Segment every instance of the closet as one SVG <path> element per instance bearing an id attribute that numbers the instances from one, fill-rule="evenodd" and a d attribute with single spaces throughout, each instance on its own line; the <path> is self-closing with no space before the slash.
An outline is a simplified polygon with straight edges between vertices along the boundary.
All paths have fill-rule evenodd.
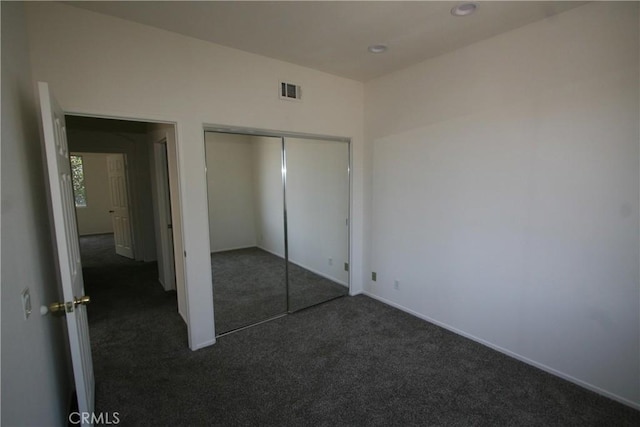
<path id="1" fill-rule="evenodd" d="M 205 136 L 210 240 L 216 334 L 220 335 L 300 310 L 348 294 L 349 288 L 349 267 L 350 145 L 348 139 L 293 135 L 281 135 L 265 132 L 249 131 L 207 130 Z"/>

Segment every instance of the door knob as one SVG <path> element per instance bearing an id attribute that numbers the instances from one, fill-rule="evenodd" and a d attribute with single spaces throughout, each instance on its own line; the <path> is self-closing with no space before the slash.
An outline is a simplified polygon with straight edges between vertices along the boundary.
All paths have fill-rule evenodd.
<path id="1" fill-rule="evenodd" d="M 48 312 L 49 312 L 53 315 L 59 317 L 64 315 L 67 310 L 67 306 L 68 305 L 63 302 L 54 302 L 48 306 Z M 46 314 L 46 310 L 44 313 L 42 309 L 41 310 L 41 314 Z"/>
<path id="2" fill-rule="evenodd" d="M 63 303 L 65 302 L 55 302 L 46 307 L 43 306 L 41 309 L 41 314 L 44 315 L 48 312 L 55 316 L 63 316 L 67 312 L 72 312 L 74 307 L 76 307 L 79 305 L 86 305 L 90 303 L 90 296 L 83 296 L 81 297 L 74 297 L 73 302 Z"/>
<path id="3" fill-rule="evenodd" d="M 73 302 L 74 306 L 82 305 L 86 305 L 90 303 L 90 297 L 88 296 L 84 296 L 80 297 L 74 297 L 74 298 Z"/>

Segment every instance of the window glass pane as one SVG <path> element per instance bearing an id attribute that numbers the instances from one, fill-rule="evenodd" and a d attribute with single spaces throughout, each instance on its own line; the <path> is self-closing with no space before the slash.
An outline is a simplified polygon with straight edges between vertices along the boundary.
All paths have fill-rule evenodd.
<path id="1" fill-rule="evenodd" d="M 73 188 L 75 203 L 75 207 L 87 207 L 86 190 L 84 180 L 84 174 L 82 156 L 72 155 L 70 157 L 71 165 Z"/>

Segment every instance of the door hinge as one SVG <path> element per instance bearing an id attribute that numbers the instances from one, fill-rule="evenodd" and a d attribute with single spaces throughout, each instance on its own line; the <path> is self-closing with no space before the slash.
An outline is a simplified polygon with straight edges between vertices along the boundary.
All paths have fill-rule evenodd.
<path id="1" fill-rule="evenodd" d="M 349 263 L 345 262 L 344 265 L 344 269 L 345 271 L 349 271 Z"/>

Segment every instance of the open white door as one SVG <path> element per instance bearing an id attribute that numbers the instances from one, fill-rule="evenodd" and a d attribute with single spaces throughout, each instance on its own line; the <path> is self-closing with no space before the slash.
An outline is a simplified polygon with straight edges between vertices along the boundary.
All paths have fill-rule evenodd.
<path id="1" fill-rule="evenodd" d="M 125 159 L 123 154 L 113 154 L 107 156 L 108 181 L 111 205 L 110 211 L 113 225 L 116 254 L 130 258 L 134 258 L 132 242 L 132 232 L 130 218 L 127 179 L 125 164 Z"/>
<path id="2" fill-rule="evenodd" d="M 64 302 L 57 305 L 65 312 L 79 411 L 90 413 L 94 412 L 94 380 L 86 306 L 88 299 L 84 294 L 84 287 L 75 214 L 75 205 L 72 186 L 69 153 L 67 143 L 64 113 L 50 93 L 47 83 L 39 82 L 38 87 L 40 99 L 45 151 L 50 191 L 50 197 L 60 278 L 63 292 Z"/>
<path id="3" fill-rule="evenodd" d="M 167 151 L 166 138 L 161 141 L 154 143 L 154 156 L 155 168 L 156 195 L 158 214 L 159 236 L 159 243 L 161 251 L 161 256 L 158 261 L 159 269 L 159 281 L 162 283 L 165 290 L 169 290 L 176 289 L 176 284 L 174 260 L 173 234 L 171 212 L 171 204 L 169 184 Z"/>

